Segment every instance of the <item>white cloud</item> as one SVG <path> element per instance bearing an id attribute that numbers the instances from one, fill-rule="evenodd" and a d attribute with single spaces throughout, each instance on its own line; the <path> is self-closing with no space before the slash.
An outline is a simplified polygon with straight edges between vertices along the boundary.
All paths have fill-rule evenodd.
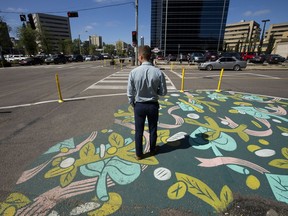
<path id="1" fill-rule="evenodd" d="M 90 25 L 88 25 L 84 27 L 85 30 L 89 30 L 94 29 L 94 27 Z"/>
<path id="2" fill-rule="evenodd" d="M 6 11 L 11 12 L 27 12 L 28 10 L 27 9 L 19 8 L 14 8 L 10 7 L 6 9 Z"/>
<path id="3" fill-rule="evenodd" d="M 260 10 L 252 12 L 253 11 L 246 11 L 244 14 L 244 16 L 249 17 L 254 17 L 263 15 L 268 14 L 271 12 L 269 9 L 264 9 L 266 10 Z"/>
<path id="4" fill-rule="evenodd" d="M 118 21 L 108 21 L 110 22 L 106 22 L 105 25 L 108 27 L 116 27 L 120 25 L 120 22 Z"/>

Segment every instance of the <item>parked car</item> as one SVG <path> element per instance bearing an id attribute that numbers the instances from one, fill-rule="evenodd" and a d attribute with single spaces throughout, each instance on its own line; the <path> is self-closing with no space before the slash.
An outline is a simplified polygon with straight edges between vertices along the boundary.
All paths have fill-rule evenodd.
<path id="1" fill-rule="evenodd" d="M 84 61 L 83 56 L 79 54 L 76 54 L 72 56 L 72 62 L 83 62 Z"/>
<path id="2" fill-rule="evenodd" d="M 61 63 L 66 64 L 67 60 L 65 56 L 62 54 L 58 54 L 51 56 L 45 59 L 45 63 L 48 65 L 51 63 L 57 64 Z"/>
<path id="3" fill-rule="evenodd" d="M 219 59 L 213 62 L 213 61 L 202 63 L 198 65 L 198 69 L 202 69 L 212 71 L 210 70 L 217 69 L 223 69 L 221 68 L 228 69 L 232 69 L 236 71 L 238 71 L 242 69 L 242 68 L 246 68 L 247 64 L 247 62 L 245 61 L 239 60 L 234 57 L 220 57 Z"/>
<path id="4" fill-rule="evenodd" d="M 195 62 L 199 63 L 201 62 L 205 62 L 205 58 L 203 54 L 204 53 L 197 52 L 193 52 L 193 54 L 192 52 L 190 56 L 190 60 L 193 64 Z"/>
<path id="5" fill-rule="evenodd" d="M 284 62 L 285 60 L 285 58 L 277 54 L 270 54 L 266 55 L 266 62 L 270 64 L 278 64 L 280 62 Z"/>
<path id="6" fill-rule="evenodd" d="M 19 64 L 23 66 L 26 65 L 35 65 L 40 64 L 41 66 L 44 62 L 43 59 L 42 59 L 38 57 L 30 57 L 28 58 L 27 58 L 19 62 Z"/>
<path id="7" fill-rule="evenodd" d="M 242 51 L 241 56 L 244 61 L 249 61 L 256 56 L 256 52 L 243 52 Z"/>
<path id="8" fill-rule="evenodd" d="M 266 61 L 266 57 L 265 54 L 259 54 L 261 55 L 257 55 L 251 59 L 250 58 L 250 62 L 255 63 L 263 63 Z"/>
<path id="9" fill-rule="evenodd" d="M 238 60 L 242 60 L 241 54 L 238 52 L 224 52 L 220 54 L 220 57 L 234 57 L 238 59 Z"/>
<path id="10" fill-rule="evenodd" d="M 6 55 L 5 57 L 6 61 L 11 62 L 18 61 L 18 62 L 23 60 L 27 58 L 27 57 L 22 54 L 14 54 L 16 55 L 12 54 L 14 55 Z"/>
<path id="11" fill-rule="evenodd" d="M 100 57 L 93 55 L 89 55 L 85 57 L 85 61 L 95 61 Z"/>
<path id="12" fill-rule="evenodd" d="M 218 53 L 217 52 L 209 51 L 207 52 L 205 52 L 204 55 L 205 61 L 216 61 L 219 57 Z"/>
<path id="13" fill-rule="evenodd" d="M 158 60 L 165 60 L 164 56 L 159 55 L 155 58 Z"/>

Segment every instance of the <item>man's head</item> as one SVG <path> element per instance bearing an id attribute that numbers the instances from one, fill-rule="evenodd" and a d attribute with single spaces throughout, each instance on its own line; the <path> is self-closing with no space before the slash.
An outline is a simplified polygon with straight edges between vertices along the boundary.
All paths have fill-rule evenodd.
<path id="1" fill-rule="evenodd" d="M 138 58 L 140 62 L 149 61 L 151 56 L 151 48 L 147 45 L 143 46 L 140 46 L 139 49 Z"/>

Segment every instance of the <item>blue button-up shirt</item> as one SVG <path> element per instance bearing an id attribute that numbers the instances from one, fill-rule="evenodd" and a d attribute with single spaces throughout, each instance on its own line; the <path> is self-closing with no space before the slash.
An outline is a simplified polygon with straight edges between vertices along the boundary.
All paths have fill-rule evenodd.
<path id="1" fill-rule="evenodd" d="M 138 102 L 158 102 L 159 96 L 163 96 L 167 94 L 167 90 L 165 76 L 162 71 L 155 67 L 149 62 L 143 62 L 140 66 L 134 69 L 130 72 L 128 81 L 127 94 L 130 104 Z"/>

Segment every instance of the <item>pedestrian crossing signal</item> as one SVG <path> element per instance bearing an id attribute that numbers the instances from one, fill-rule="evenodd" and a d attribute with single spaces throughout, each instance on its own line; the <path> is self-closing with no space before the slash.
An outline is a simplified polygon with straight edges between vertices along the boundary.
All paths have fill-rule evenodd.
<path id="1" fill-rule="evenodd" d="M 70 17 L 78 17 L 78 12 L 74 11 L 69 11 L 68 13 L 67 11 L 67 16 Z"/>
<path id="2" fill-rule="evenodd" d="M 22 14 L 20 16 L 20 20 L 22 21 L 26 21 L 26 15 Z"/>
<path id="3" fill-rule="evenodd" d="M 138 43 L 137 38 L 137 31 L 132 31 L 132 43 L 134 47 L 137 46 L 137 41 Z"/>

